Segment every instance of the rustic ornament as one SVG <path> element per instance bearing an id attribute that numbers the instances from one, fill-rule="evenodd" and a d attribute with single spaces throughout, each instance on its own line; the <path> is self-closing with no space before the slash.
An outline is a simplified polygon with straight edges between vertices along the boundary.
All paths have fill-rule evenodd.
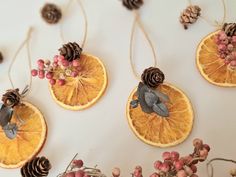
<path id="1" fill-rule="evenodd" d="M 127 9 L 132 10 L 136 10 L 140 8 L 143 4 L 143 0 L 122 0 L 123 4 Z"/>
<path id="2" fill-rule="evenodd" d="M 180 18 L 180 22 L 184 27 L 184 29 L 188 29 L 188 26 L 191 24 L 195 23 L 198 19 L 201 14 L 201 8 L 199 6 L 195 5 L 191 5 L 187 7 L 181 14 Z"/>
<path id="3" fill-rule="evenodd" d="M 226 35 L 230 37 L 235 36 L 236 36 L 236 23 L 225 23 L 223 26 L 222 30 L 224 31 Z"/>
<path id="4" fill-rule="evenodd" d="M 41 15 L 42 17 L 46 22 L 50 24 L 54 24 L 58 23 L 62 16 L 62 12 L 61 11 L 56 5 L 51 3 L 48 3 L 44 5 L 41 11 Z"/>
<path id="5" fill-rule="evenodd" d="M 73 42 L 69 42 L 69 43 L 63 45 L 59 50 L 61 56 L 64 56 L 66 60 L 70 61 L 70 62 L 76 59 L 79 59 L 82 52 L 82 48 L 75 42 L 71 43 Z"/>
<path id="6" fill-rule="evenodd" d="M 13 108 L 15 106 L 19 104 L 20 104 L 21 98 L 21 94 L 19 93 L 19 89 L 9 89 L 11 90 L 7 90 L 7 91 L 4 95 L 3 93 L 2 99 L 3 103 L 5 106 Z"/>
<path id="7" fill-rule="evenodd" d="M 141 77 L 142 80 L 144 84 L 151 88 L 155 88 L 159 86 L 161 84 L 162 84 L 165 78 L 165 76 L 162 71 L 158 68 L 154 67 L 150 67 L 150 68 L 145 69 Z"/>

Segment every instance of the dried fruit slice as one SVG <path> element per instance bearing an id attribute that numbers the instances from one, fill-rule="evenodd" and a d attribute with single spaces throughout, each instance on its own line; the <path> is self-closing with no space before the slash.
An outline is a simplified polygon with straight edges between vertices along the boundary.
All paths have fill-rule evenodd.
<path id="1" fill-rule="evenodd" d="M 50 86 L 51 93 L 53 97 L 58 104 L 64 108 L 71 110 L 82 110 L 89 107 L 95 103 L 96 103 L 99 98 L 103 95 L 107 86 L 107 75 L 106 70 L 102 62 L 98 58 L 91 55 L 86 54 L 82 54 L 80 60 L 80 65 L 82 68 L 80 74 L 76 78 L 70 77 L 66 79 L 66 85 L 60 86 L 57 84 Z"/>
<path id="2" fill-rule="evenodd" d="M 216 31 L 216 32 L 211 33 L 204 38 L 200 43 L 198 46 L 196 56 L 196 60 L 197 66 L 202 76 L 209 82 L 213 84 L 218 86 L 229 87 L 236 87 L 236 71 L 225 64 L 223 59 L 221 59 L 218 55 L 217 45 L 214 40 L 216 35 L 220 31 Z"/>
<path id="3" fill-rule="evenodd" d="M 154 113 L 148 114 L 142 111 L 140 104 L 137 108 L 133 108 L 129 105 L 131 101 L 137 99 L 136 91 L 137 93 L 137 88 L 132 92 L 128 100 L 127 107 L 127 111 L 126 111 L 128 122 L 131 128 L 137 137 L 147 144 L 159 147 L 168 147 L 176 145 L 184 141 L 189 135 L 192 129 L 193 123 L 193 113 L 192 106 L 189 100 L 185 94 L 180 90 L 173 86 L 169 84 L 164 83 L 158 87 L 158 91 L 159 90 L 170 97 L 170 103 L 166 103 L 170 114 L 169 117 L 162 117 Z"/>
<path id="4" fill-rule="evenodd" d="M 12 119 L 12 122 L 19 123 L 19 119 L 16 119 L 16 114 L 25 122 L 19 129 L 16 138 L 12 140 L 8 139 L 2 129 L 0 131 L 0 167 L 7 168 L 17 168 L 23 165 L 29 160 L 38 154 L 45 142 L 47 135 L 47 126 L 43 116 L 37 108 L 31 104 L 27 102 L 23 102 L 23 105 L 14 107 L 17 109 L 14 112 Z"/>

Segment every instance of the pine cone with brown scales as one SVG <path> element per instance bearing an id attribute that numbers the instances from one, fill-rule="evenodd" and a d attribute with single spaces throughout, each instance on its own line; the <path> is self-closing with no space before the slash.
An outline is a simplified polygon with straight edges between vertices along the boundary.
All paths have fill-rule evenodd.
<path id="1" fill-rule="evenodd" d="M 225 32 L 227 36 L 231 37 L 236 35 L 236 23 L 226 23 L 222 26 L 224 27 L 222 28 L 224 32 Z"/>
<path id="2" fill-rule="evenodd" d="M 201 14 L 201 8 L 199 6 L 195 5 L 191 5 L 187 7 L 181 14 L 180 18 L 180 22 L 184 27 L 184 29 L 188 29 L 188 26 L 191 24 L 195 23 L 198 19 Z"/>
<path id="3" fill-rule="evenodd" d="M 19 105 L 21 101 L 21 94 L 19 93 L 19 89 L 9 89 L 2 97 L 3 104 L 8 107 L 12 107 L 13 108 L 15 106 Z"/>
<path id="4" fill-rule="evenodd" d="M 140 8 L 143 4 L 143 0 L 122 0 L 123 4 L 127 9 L 132 10 L 136 10 Z"/>
<path id="5" fill-rule="evenodd" d="M 66 60 L 68 60 L 70 62 L 76 59 L 79 59 L 82 52 L 82 48 L 75 42 L 71 43 L 70 41 L 69 43 L 62 45 L 64 46 L 59 49 L 60 55 L 64 56 Z"/>
<path id="6" fill-rule="evenodd" d="M 56 5 L 51 3 L 48 3 L 44 5 L 41 11 L 41 15 L 42 17 L 46 22 L 50 24 L 54 24 L 58 23 L 62 16 L 62 12 L 61 11 Z"/>
<path id="7" fill-rule="evenodd" d="M 161 84 L 162 84 L 165 78 L 165 76 L 162 71 L 158 68 L 154 67 L 150 67 L 150 68 L 145 69 L 141 77 L 143 83 L 149 87 L 151 88 L 155 88 L 159 86 Z"/>
<path id="8" fill-rule="evenodd" d="M 3 56 L 1 52 L 0 53 L 0 63 L 4 62 L 3 61 Z"/>

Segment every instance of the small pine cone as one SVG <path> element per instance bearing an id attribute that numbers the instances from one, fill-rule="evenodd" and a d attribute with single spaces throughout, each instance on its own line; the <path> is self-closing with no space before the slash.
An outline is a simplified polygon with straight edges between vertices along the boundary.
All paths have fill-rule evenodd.
<path id="1" fill-rule="evenodd" d="M 7 91 L 2 97 L 3 104 L 8 107 L 12 107 L 12 108 L 17 105 L 20 104 L 21 98 L 21 96 L 19 92 L 19 89 L 9 89 L 11 90 L 7 90 Z"/>
<path id="2" fill-rule="evenodd" d="M 195 5 L 191 5 L 187 7 L 182 13 L 180 17 L 180 22 L 184 27 L 184 29 L 188 29 L 188 26 L 191 24 L 195 23 L 198 19 L 201 14 L 200 11 L 201 13 L 201 8 L 199 6 Z"/>
<path id="3" fill-rule="evenodd" d="M 155 88 L 157 87 L 161 84 L 162 84 L 165 78 L 165 76 L 162 71 L 158 68 L 152 67 L 145 69 L 141 77 L 142 80 L 144 84 L 151 88 Z"/>
<path id="4" fill-rule="evenodd" d="M 50 24 L 54 24 L 58 23 L 62 16 L 62 12 L 61 11 L 55 4 L 48 3 L 44 5 L 41 11 L 42 18 L 48 23 Z"/>
<path id="5" fill-rule="evenodd" d="M 64 56 L 66 60 L 68 60 L 70 62 L 76 59 L 79 59 L 82 52 L 82 48 L 75 42 L 71 43 L 70 41 L 69 43 L 62 45 L 64 46 L 60 48 L 59 51 L 60 51 L 60 55 Z"/>
<path id="6" fill-rule="evenodd" d="M 123 1 L 123 5 L 130 10 L 135 10 L 140 8 L 143 4 L 143 0 L 121 0 Z"/>
<path id="7" fill-rule="evenodd" d="M 3 61 L 3 56 L 1 52 L 0 53 L 0 63 L 4 62 Z"/>
<path id="8" fill-rule="evenodd" d="M 226 34 L 226 35 L 231 37 L 235 35 L 236 35 L 236 23 L 225 23 L 223 26 L 222 30 L 223 28 L 223 30 Z"/>
<path id="9" fill-rule="evenodd" d="M 21 173 L 22 177 L 44 177 L 48 176 L 49 172 L 50 168 L 51 170 L 51 165 L 48 159 L 44 157 L 37 157 L 33 159 L 25 164 L 21 169 Z"/>

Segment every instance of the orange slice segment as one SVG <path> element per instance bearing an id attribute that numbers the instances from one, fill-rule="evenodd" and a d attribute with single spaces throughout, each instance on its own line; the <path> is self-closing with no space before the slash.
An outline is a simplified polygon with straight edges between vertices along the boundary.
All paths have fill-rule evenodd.
<path id="1" fill-rule="evenodd" d="M 58 104 L 64 108 L 71 110 L 82 110 L 87 108 L 93 105 L 104 93 L 107 86 L 107 75 L 106 70 L 102 62 L 98 58 L 91 55 L 86 54 L 82 54 L 80 60 L 80 65 L 82 69 L 77 78 L 71 77 L 67 78 L 65 86 L 60 86 L 56 83 L 54 86 L 50 86 L 51 93 L 54 99 Z"/>
<path id="2" fill-rule="evenodd" d="M 20 126 L 16 138 L 12 140 L 8 139 L 2 129 L 0 131 L 0 167 L 5 168 L 17 168 L 23 165 L 29 160 L 38 154 L 45 142 L 47 134 L 47 126 L 43 116 L 37 108 L 31 104 L 27 102 L 23 102 L 23 105 L 17 106 L 15 110 L 12 118 L 12 122 L 19 123 L 19 119 L 16 119 L 16 114 L 24 121 L 24 125 Z"/>
<path id="3" fill-rule="evenodd" d="M 216 31 L 216 32 L 211 33 L 204 38 L 200 43 L 198 46 L 196 56 L 196 61 L 198 69 L 203 77 L 209 82 L 213 84 L 218 86 L 229 87 L 236 87 L 236 71 L 225 64 L 223 59 L 221 59 L 218 55 L 217 45 L 214 40 L 216 35 L 220 31 Z"/>
<path id="4" fill-rule="evenodd" d="M 130 104 L 131 101 L 137 99 L 136 91 L 137 93 L 137 88 L 132 92 L 128 100 L 127 107 L 127 111 L 126 111 L 128 122 L 131 128 L 137 137 L 147 144 L 159 147 L 168 147 L 176 145 L 184 141 L 189 135 L 192 129 L 193 123 L 193 112 L 191 104 L 187 97 L 182 91 L 175 87 L 166 83 L 159 86 L 158 89 L 159 90 L 170 97 L 170 103 L 166 103 L 170 114 L 170 116 L 166 118 L 160 116 L 155 113 L 148 114 L 143 112 L 140 105 L 136 108 L 131 108 Z"/>

